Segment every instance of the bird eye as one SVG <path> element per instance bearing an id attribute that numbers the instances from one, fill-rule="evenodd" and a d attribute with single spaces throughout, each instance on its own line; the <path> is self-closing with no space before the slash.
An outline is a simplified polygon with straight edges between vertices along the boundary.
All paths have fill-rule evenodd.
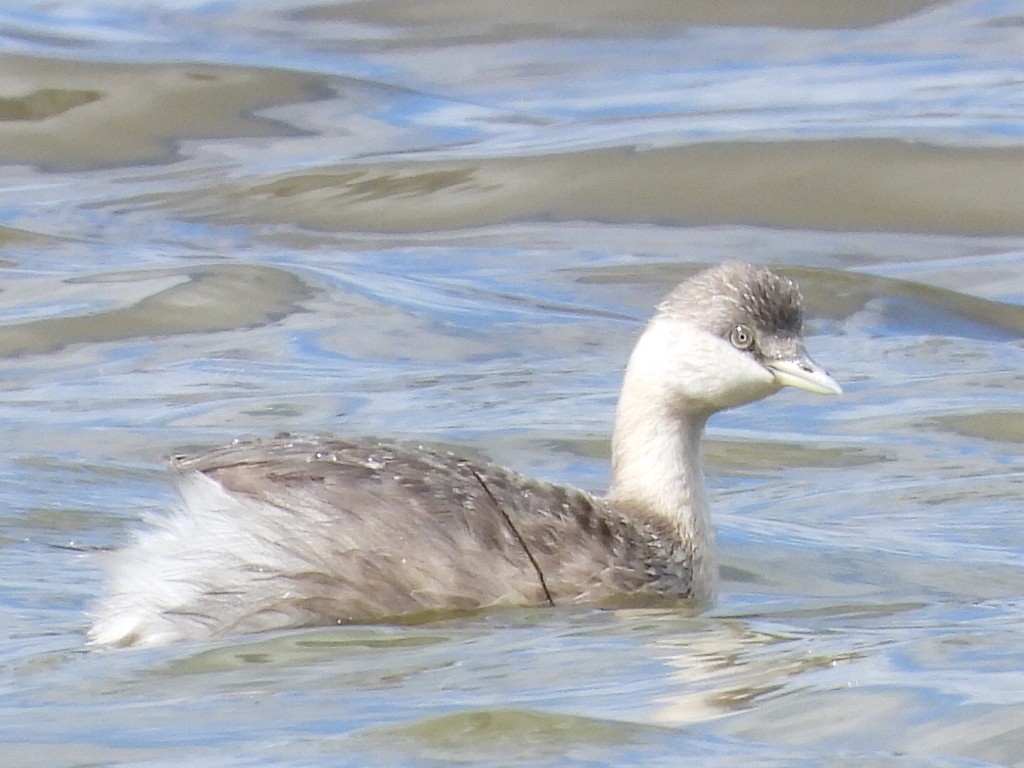
<path id="1" fill-rule="evenodd" d="M 752 346 L 754 342 L 754 332 L 749 326 L 743 325 L 737 325 L 731 330 L 729 338 L 734 347 L 741 350 L 749 350 Z"/>

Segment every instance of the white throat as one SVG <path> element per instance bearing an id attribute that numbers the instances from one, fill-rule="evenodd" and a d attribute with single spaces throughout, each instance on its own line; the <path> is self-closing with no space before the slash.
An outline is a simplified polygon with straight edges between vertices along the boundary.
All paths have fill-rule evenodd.
<path id="1" fill-rule="evenodd" d="M 638 507 L 672 522 L 682 540 L 688 544 L 693 554 L 693 586 L 696 597 L 708 600 L 713 599 L 717 578 L 717 564 L 714 554 L 714 534 L 709 515 L 702 467 L 701 442 L 707 419 L 716 408 L 697 398 L 685 398 L 687 382 L 682 382 L 667 350 L 665 333 L 677 338 L 676 329 L 651 324 L 638 342 L 627 368 L 617 411 L 612 443 L 612 478 L 608 496 L 609 501 Z M 692 371 L 691 385 L 699 391 L 704 377 L 700 371 Z M 685 354 L 691 360 L 702 359 L 700 355 Z"/>

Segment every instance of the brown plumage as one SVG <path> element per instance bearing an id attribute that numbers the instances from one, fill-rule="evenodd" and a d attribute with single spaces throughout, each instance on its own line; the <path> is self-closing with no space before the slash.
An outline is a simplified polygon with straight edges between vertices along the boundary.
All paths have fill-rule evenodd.
<path id="1" fill-rule="evenodd" d="M 638 343 L 627 369 L 613 437 L 613 480 L 606 499 L 426 447 L 326 437 L 280 437 L 237 443 L 204 455 L 171 459 L 186 507 L 161 521 L 113 559 L 110 593 L 98 606 L 90 635 L 94 643 L 144 645 L 279 628 L 382 619 L 433 612 L 517 605 L 566 605 L 652 597 L 713 599 L 717 571 L 701 473 L 699 443 L 706 418 L 713 412 L 762 397 L 787 384 L 829 394 L 839 387 L 807 358 L 802 346 L 800 297 L 793 284 L 764 269 L 731 263 L 698 274 L 668 295 Z"/>

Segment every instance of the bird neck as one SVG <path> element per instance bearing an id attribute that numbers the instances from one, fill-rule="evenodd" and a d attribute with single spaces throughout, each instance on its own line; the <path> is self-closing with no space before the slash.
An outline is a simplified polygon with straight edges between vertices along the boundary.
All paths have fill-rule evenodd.
<path id="1" fill-rule="evenodd" d="M 680 412 L 636 366 L 631 365 L 627 371 L 617 410 L 612 442 L 612 472 L 608 498 L 612 505 L 638 509 L 669 521 L 678 532 L 682 545 L 691 552 L 693 567 L 692 583 L 696 596 L 712 599 L 717 579 L 717 564 L 714 557 L 714 536 L 708 510 L 701 457 L 701 442 L 708 413 Z"/>
<path id="2" fill-rule="evenodd" d="M 672 521 L 686 540 L 699 540 L 710 532 L 701 457 L 701 440 L 705 421 L 703 417 L 681 417 L 677 414 L 651 414 L 651 403 L 630 403 L 623 398 L 617 413 L 612 445 L 612 472 L 609 498 L 614 501 L 633 504 Z"/>

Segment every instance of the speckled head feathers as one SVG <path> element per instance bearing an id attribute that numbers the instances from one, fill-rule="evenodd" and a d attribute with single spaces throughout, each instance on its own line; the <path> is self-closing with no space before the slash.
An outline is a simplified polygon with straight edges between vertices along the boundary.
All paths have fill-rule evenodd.
<path id="1" fill-rule="evenodd" d="M 801 334 L 803 321 L 802 298 L 795 283 L 767 269 L 732 260 L 701 272 L 678 286 L 658 305 L 658 315 L 691 321 L 717 335 L 723 336 L 740 323 L 780 336 L 797 335 Z"/>

